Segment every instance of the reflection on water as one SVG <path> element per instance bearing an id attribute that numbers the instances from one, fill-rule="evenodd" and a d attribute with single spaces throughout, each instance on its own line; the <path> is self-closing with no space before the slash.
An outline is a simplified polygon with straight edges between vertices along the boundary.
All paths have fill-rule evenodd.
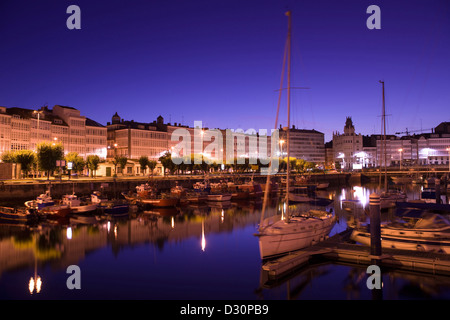
<path id="1" fill-rule="evenodd" d="M 253 235 L 260 221 L 261 201 L 213 203 L 130 213 L 129 217 L 118 219 L 98 219 L 88 224 L 68 220 L 28 227 L 0 224 L 0 299 L 42 298 L 47 299 L 102 299 L 115 298 L 138 299 L 371 299 L 371 293 L 365 286 L 366 273 L 363 269 L 347 265 L 323 264 L 303 270 L 282 283 L 270 284 L 260 278 L 261 263 L 257 238 Z M 448 278 L 427 277 L 389 271 L 383 274 L 385 299 L 432 298 L 449 298 L 450 284 Z M 366 212 L 369 196 L 376 188 L 355 186 L 350 188 L 337 188 L 318 192 L 317 196 L 335 200 L 332 205 L 339 220 L 330 234 L 334 234 L 346 229 L 348 224 L 367 219 Z M 66 286 L 66 268 L 71 265 L 79 265 L 82 272 L 82 290 L 69 290 Z M 279 214 L 283 212 L 283 203 L 277 198 L 273 198 L 270 207 Z M 419 189 L 409 185 L 407 191 L 409 199 L 418 199 Z"/>

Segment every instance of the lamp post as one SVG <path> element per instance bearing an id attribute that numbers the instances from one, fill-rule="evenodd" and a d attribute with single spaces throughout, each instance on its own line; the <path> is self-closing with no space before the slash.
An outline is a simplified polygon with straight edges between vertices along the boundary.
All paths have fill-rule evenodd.
<path id="1" fill-rule="evenodd" d="M 40 139 L 39 138 L 39 130 L 40 114 L 43 113 L 43 110 L 34 110 L 33 113 L 36 114 L 37 114 L 37 135 L 36 140 Z"/>
<path id="2" fill-rule="evenodd" d="M 398 150 L 400 154 L 400 171 L 402 171 L 402 155 L 403 149 L 401 148 L 399 149 Z"/>

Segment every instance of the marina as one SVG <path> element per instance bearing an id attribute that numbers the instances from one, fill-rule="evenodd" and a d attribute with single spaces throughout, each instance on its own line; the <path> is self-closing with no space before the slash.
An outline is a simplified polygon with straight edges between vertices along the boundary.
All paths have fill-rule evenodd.
<path id="1" fill-rule="evenodd" d="M 333 209 L 337 219 L 327 239 L 297 252 L 267 261 L 260 258 L 259 238 L 254 235 L 260 224 L 262 205 L 262 199 L 252 199 L 220 202 L 210 201 L 181 205 L 174 207 L 130 210 L 128 214 L 116 217 L 99 214 L 92 220 L 75 217 L 57 223 L 44 221 L 28 226 L 16 226 L 2 220 L 0 247 L 1 260 L 0 295 L 3 299 L 223 299 L 372 299 L 371 291 L 365 286 L 366 270 L 372 259 L 370 247 L 348 240 L 356 221 L 367 222 L 368 196 L 376 191 L 376 185 L 363 186 L 333 187 L 317 191 L 322 197 L 334 200 L 326 209 Z M 406 299 L 416 295 L 435 299 L 450 298 L 450 283 L 448 276 L 449 259 L 447 254 L 387 249 L 383 249 L 382 262 L 384 299 Z M 82 269 L 82 289 L 77 291 L 66 289 L 67 267 L 74 264 Z M 283 193 L 273 196 L 267 209 L 276 213 L 283 213 Z M 409 186 L 405 189 L 409 199 L 420 199 L 421 186 Z M 29 290 L 30 280 L 34 277 L 35 271 L 42 283 L 39 293 Z M 319 207 L 303 203 L 291 204 L 291 209 L 318 209 Z M 393 220 L 393 209 L 381 211 L 382 221 Z M 295 282 L 310 284 L 296 289 Z M 345 199 L 354 199 L 351 210 Z M 332 293 L 328 290 L 330 286 L 337 289 Z M 349 294 L 349 280 L 352 288 Z"/>

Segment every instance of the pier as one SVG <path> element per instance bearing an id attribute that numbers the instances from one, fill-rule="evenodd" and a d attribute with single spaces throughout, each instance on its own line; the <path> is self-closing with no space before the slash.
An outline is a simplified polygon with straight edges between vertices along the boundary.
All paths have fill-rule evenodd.
<path id="1" fill-rule="evenodd" d="M 292 253 L 274 260 L 266 262 L 261 268 L 269 280 L 278 280 L 290 274 L 298 271 L 303 267 L 312 264 L 316 261 L 326 261 L 338 263 L 349 263 L 366 266 L 373 264 L 373 260 L 376 259 L 380 267 L 426 273 L 436 275 L 450 275 L 450 257 L 448 254 L 391 249 L 383 248 L 383 253 L 379 256 L 375 256 L 371 254 L 371 248 L 367 246 L 351 243 L 348 240 L 351 233 L 352 229 L 348 229 L 310 247 Z"/>

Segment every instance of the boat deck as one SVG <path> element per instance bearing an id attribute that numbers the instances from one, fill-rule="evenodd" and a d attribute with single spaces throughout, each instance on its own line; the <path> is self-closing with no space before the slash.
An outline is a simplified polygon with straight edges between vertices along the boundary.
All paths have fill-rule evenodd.
<path id="1" fill-rule="evenodd" d="M 383 248 L 381 256 L 372 256 L 370 253 L 370 247 L 352 243 L 347 241 L 351 233 L 351 228 L 335 235 L 324 241 L 318 243 L 310 247 L 294 252 L 279 258 L 265 262 L 262 267 L 262 270 L 269 279 L 278 279 L 303 267 L 310 264 L 313 259 L 327 260 L 331 262 L 339 262 L 352 263 L 360 265 L 372 265 L 374 260 L 379 260 L 378 265 L 394 269 L 399 269 L 427 273 L 445 275 L 450 275 L 450 255 L 442 253 L 425 252 Z"/>

